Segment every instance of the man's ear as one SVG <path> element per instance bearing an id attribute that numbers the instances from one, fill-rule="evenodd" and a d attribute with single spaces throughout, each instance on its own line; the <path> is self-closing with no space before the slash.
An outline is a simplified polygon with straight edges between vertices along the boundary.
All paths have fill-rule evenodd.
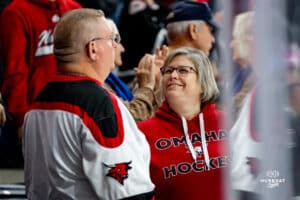
<path id="1" fill-rule="evenodd" d="M 198 25 L 194 23 L 190 23 L 188 26 L 188 33 L 191 39 L 194 40 L 197 38 L 200 30 L 198 26 L 196 26 Z"/>
<path id="2" fill-rule="evenodd" d="M 90 59 L 94 61 L 95 59 L 96 61 L 97 56 L 96 51 L 97 53 L 97 48 L 94 41 L 90 41 L 92 42 L 89 42 L 87 46 L 87 50 L 85 51 L 87 51 L 87 55 Z"/>

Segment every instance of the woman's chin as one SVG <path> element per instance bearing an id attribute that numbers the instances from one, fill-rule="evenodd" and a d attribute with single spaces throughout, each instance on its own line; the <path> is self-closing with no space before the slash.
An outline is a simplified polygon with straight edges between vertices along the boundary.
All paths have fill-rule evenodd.
<path id="1" fill-rule="evenodd" d="M 166 99 L 177 98 L 183 96 L 183 93 L 178 91 L 179 90 L 169 90 L 167 91 L 166 91 L 165 95 Z"/>

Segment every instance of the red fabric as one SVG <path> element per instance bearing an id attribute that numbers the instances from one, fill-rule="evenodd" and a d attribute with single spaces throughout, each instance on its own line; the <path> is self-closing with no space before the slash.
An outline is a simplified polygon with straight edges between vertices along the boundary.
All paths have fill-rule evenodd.
<path id="1" fill-rule="evenodd" d="M 52 17 L 55 15 L 60 16 L 67 11 L 80 7 L 80 5 L 74 1 L 70 0 L 57 0 L 55 5 L 47 0 L 35 0 L 31 2 L 28 0 L 15 0 L 6 7 L 2 13 L 0 25 L 1 26 L 0 39 L 0 52 L 4 62 L 4 78 L 1 90 L 4 100 L 7 104 L 7 109 L 16 121 L 19 126 L 22 124 L 24 115 L 28 109 L 30 104 L 47 82 L 48 77 L 56 72 L 56 61 L 52 53 L 35 56 L 38 47 L 50 47 L 53 43 L 53 31 L 57 21 Z"/>
<path id="2" fill-rule="evenodd" d="M 123 143 L 124 137 L 124 130 L 120 108 L 119 108 L 116 97 L 112 93 L 108 92 L 110 95 L 114 108 L 115 112 L 117 116 L 118 130 L 118 137 L 110 138 L 106 137 L 102 134 L 100 129 L 94 120 L 89 116 L 87 112 L 83 110 L 78 106 L 62 102 L 39 102 L 33 103 L 30 107 L 30 109 L 37 109 L 58 110 L 56 109 L 62 110 L 73 113 L 77 115 L 82 119 L 84 123 L 89 129 L 93 135 L 94 139 L 101 145 L 108 148 L 114 148 L 119 146 Z M 49 82 L 74 81 L 90 80 L 93 81 L 100 86 L 103 84 L 89 77 L 77 76 L 59 75 L 55 75 L 49 78 Z"/>
<path id="3" fill-rule="evenodd" d="M 156 186 L 156 200 L 165 199 L 172 200 L 179 199 L 200 200 L 198 199 L 220 200 L 225 198 L 222 185 L 225 170 L 224 169 L 228 164 L 228 159 L 225 146 L 226 143 L 227 133 L 222 125 L 224 114 L 220 111 L 216 110 L 214 104 L 208 104 L 203 107 L 203 112 L 208 151 L 210 159 L 211 169 L 208 171 L 205 167 L 204 154 L 200 153 L 197 158 L 197 162 L 194 162 L 185 141 L 181 118 L 167 106 L 164 102 L 153 118 L 137 124 L 141 130 L 146 136 L 151 148 L 151 159 L 150 170 L 151 178 Z M 188 127 L 188 131 L 193 147 L 197 147 L 201 146 L 201 137 L 200 132 L 199 117 L 197 116 L 193 119 L 187 121 Z"/>

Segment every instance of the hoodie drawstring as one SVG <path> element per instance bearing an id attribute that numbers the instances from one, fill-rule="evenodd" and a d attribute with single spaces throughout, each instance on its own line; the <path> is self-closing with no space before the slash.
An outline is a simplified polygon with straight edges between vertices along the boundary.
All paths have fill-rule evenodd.
<path id="1" fill-rule="evenodd" d="M 209 161 L 209 156 L 208 152 L 206 139 L 205 134 L 204 121 L 203 117 L 203 113 L 200 113 L 199 118 L 200 125 L 201 137 L 202 148 L 204 155 L 205 162 L 209 171 L 210 168 Z"/>
<path id="2" fill-rule="evenodd" d="M 203 113 L 200 113 L 199 116 L 199 120 L 201 136 L 202 150 L 204 155 L 204 159 L 208 170 L 210 170 L 209 161 L 209 157 L 206 140 L 205 133 L 204 122 L 203 117 Z M 189 137 L 188 132 L 188 128 L 187 123 L 185 118 L 181 116 L 182 123 L 183 127 L 184 134 L 187 144 L 189 150 L 191 154 L 194 161 L 196 162 L 197 160 L 197 154 L 193 146 L 190 138 Z"/>
<path id="3" fill-rule="evenodd" d="M 193 158 L 196 163 L 197 160 L 197 155 L 195 150 L 194 149 L 190 139 L 188 135 L 188 128 L 187 123 L 184 117 L 181 117 L 182 121 L 183 128 L 185 137 L 188 147 L 189 150 L 192 155 Z"/>

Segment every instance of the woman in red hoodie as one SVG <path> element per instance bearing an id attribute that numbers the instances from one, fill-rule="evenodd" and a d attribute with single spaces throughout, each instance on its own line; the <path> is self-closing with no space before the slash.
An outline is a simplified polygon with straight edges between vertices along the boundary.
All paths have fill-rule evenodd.
<path id="1" fill-rule="evenodd" d="M 208 200 L 216 200 L 225 199 L 223 183 L 225 168 L 228 164 L 228 159 L 225 146 L 226 143 L 227 133 L 222 123 L 224 117 L 224 113 L 216 109 L 213 101 L 217 97 L 219 92 L 214 77 L 211 65 L 206 55 L 202 52 L 193 48 L 183 47 L 175 50 L 169 54 L 165 61 L 164 65 L 161 69 L 162 79 L 162 89 L 165 100 L 153 117 L 148 120 L 139 123 L 139 127 L 144 133 L 151 147 L 151 177 L 156 186 L 156 199 L 182 199 L 197 200 L 201 199 Z"/>

